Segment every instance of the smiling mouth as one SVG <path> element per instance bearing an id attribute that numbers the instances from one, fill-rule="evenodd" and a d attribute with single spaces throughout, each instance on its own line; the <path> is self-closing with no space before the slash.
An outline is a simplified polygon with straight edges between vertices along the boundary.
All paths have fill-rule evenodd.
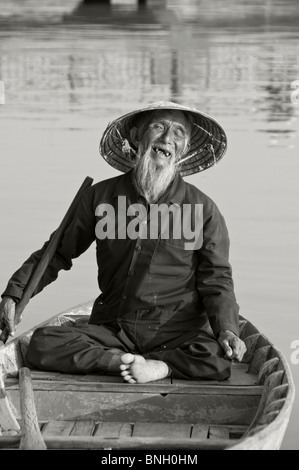
<path id="1" fill-rule="evenodd" d="M 153 147 L 154 152 L 158 154 L 156 155 L 162 155 L 167 157 L 167 158 L 171 157 L 171 153 L 164 149 L 160 147 Z"/>

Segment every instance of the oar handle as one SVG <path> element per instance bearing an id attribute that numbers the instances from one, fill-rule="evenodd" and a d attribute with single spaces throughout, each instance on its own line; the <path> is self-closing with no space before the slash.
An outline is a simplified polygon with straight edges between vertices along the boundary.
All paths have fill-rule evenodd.
<path id="1" fill-rule="evenodd" d="M 22 436 L 20 442 L 19 449 L 24 450 L 46 450 L 46 446 L 40 430 L 37 415 L 31 378 L 30 369 L 24 367 L 19 370 L 19 382 L 20 404 L 22 423 L 21 427 L 22 431 Z"/>
<path id="2" fill-rule="evenodd" d="M 18 324 L 21 314 L 31 298 L 36 288 L 55 253 L 65 231 L 70 222 L 73 218 L 79 202 L 84 191 L 93 183 L 93 179 L 90 177 L 86 177 L 74 198 L 58 228 L 54 233 L 27 284 L 23 292 L 22 297 L 16 306 L 15 321 Z M 2 340 L 4 344 L 9 336 L 7 328 L 6 326 L 2 332 Z"/>

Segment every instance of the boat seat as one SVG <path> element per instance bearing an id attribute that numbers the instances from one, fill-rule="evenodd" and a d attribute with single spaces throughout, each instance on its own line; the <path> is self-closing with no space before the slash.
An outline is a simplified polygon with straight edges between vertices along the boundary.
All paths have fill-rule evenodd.
<path id="1" fill-rule="evenodd" d="M 184 387 L 208 385 L 212 387 L 219 386 L 227 387 L 228 386 L 257 386 L 257 375 L 248 372 L 248 364 L 232 362 L 231 376 L 229 379 L 222 381 L 216 381 L 212 380 L 206 381 L 202 380 L 198 381 L 175 379 L 167 378 L 146 384 L 147 387 L 151 387 L 151 385 L 164 384 L 164 385 L 169 384 L 177 386 L 186 386 Z M 113 376 L 93 374 L 80 375 L 70 374 L 65 374 L 57 372 L 52 372 L 36 370 L 31 370 L 31 376 L 33 381 L 57 381 L 77 383 L 112 383 L 116 384 L 120 383 L 127 386 L 130 384 L 125 384 L 123 380 L 120 376 Z M 134 386 L 140 387 L 140 384 L 134 384 Z"/>

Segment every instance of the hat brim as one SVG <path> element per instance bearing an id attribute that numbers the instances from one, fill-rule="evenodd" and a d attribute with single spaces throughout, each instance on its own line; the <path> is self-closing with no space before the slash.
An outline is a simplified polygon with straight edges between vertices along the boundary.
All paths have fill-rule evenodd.
<path id="1" fill-rule="evenodd" d="M 130 133 L 132 127 L 136 126 L 139 117 L 144 113 L 156 110 L 173 110 L 186 112 L 192 117 L 193 125 L 191 133 L 190 146 L 188 153 L 183 156 L 178 166 L 181 175 L 186 176 L 194 174 L 205 170 L 216 164 L 225 154 L 227 147 L 227 137 L 224 130 L 220 124 L 210 116 L 196 109 L 169 102 L 160 102 L 151 104 L 145 108 L 133 111 L 122 116 L 109 123 L 100 141 L 100 152 L 104 159 L 113 167 L 122 172 L 126 172 L 134 168 L 136 161 L 134 152 L 137 150 L 131 140 Z"/>

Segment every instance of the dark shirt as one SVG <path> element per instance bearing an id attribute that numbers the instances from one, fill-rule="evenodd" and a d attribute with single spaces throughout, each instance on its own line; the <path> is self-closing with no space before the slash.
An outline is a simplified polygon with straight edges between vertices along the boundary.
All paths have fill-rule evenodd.
<path id="1" fill-rule="evenodd" d="M 228 260 L 229 252 L 229 238 L 225 222 L 216 205 L 211 199 L 194 186 L 185 182 L 179 174 L 158 202 L 181 209 L 188 204 L 194 209 L 196 203 L 203 205 L 203 218 L 202 245 L 193 249 L 185 249 L 186 235 L 176 238 L 171 231 L 168 237 L 164 238 L 162 219 L 159 219 L 158 235 L 155 239 L 148 236 L 152 209 L 136 192 L 132 183 L 132 171 L 98 183 L 85 190 L 74 218 L 68 227 L 54 257 L 51 261 L 34 294 L 35 295 L 47 285 L 56 279 L 61 269 L 67 270 L 71 268 L 73 259 L 81 255 L 95 240 L 98 269 L 98 283 L 101 294 L 94 303 L 90 323 L 97 324 L 120 323 L 131 320 L 134 315 L 150 320 L 147 327 L 151 328 L 151 321 L 158 324 L 159 328 L 166 327 L 173 337 L 186 334 L 190 331 L 195 332 L 206 325 L 208 319 L 215 335 L 226 328 L 238 335 L 238 306 L 235 299 L 231 268 Z M 104 208 L 103 203 L 115 209 L 115 214 L 119 214 L 118 210 L 120 202 L 124 202 L 126 211 L 133 204 L 141 203 L 146 209 L 137 228 L 143 226 L 143 236 L 137 236 L 133 239 L 127 236 L 122 219 L 116 216 L 116 223 L 107 219 L 107 211 L 100 214 L 99 207 Z M 3 294 L 20 300 L 24 288 L 48 242 L 42 249 L 32 254 L 29 258 L 11 278 Z M 125 220 L 126 224 L 131 222 L 136 226 L 136 217 L 129 215 Z M 101 240 L 97 237 L 105 230 L 110 234 Z M 194 229 L 194 210 L 190 220 Z"/>

